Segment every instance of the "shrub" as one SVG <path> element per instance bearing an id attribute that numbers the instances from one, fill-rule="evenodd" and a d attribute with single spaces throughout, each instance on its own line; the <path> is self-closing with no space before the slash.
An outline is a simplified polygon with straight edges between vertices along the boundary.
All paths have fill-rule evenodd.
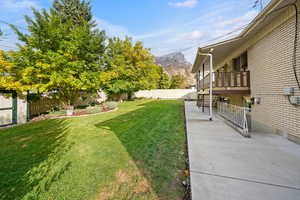
<path id="1" fill-rule="evenodd" d="M 88 105 L 79 105 L 74 108 L 76 109 L 85 109 L 90 106 Z"/>
<path id="2" fill-rule="evenodd" d="M 92 107 L 96 107 L 94 106 L 101 104 L 99 102 L 95 101 L 91 102 L 90 105 Z"/>

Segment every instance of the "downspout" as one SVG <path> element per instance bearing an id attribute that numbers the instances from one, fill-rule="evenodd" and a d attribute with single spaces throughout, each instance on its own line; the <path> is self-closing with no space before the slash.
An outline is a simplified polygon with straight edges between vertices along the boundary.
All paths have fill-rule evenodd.
<path id="1" fill-rule="evenodd" d="M 213 119 L 212 107 L 213 105 L 212 106 L 213 96 L 213 73 L 212 75 L 213 71 L 213 57 L 212 53 L 213 49 L 212 50 L 211 48 L 210 53 L 200 53 L 199 51 L 199 55 L 208 56 L 210 59 L 210 92 L 209 97 L 210 101 L 209 116 L 209 120 L 212 121 Z"/>
<path id="2" fill-rule="evenodd" d="M 295 11 L 296 22 L 295 23 L 295 36 L 294 41 L 293 58 L 293 70 L 295 77 L 295 79 L 300 90 L 300 79 L 298 78 L 297 69 L 297 57 L 298 41 L 298 32 L 299 28 L 298 21 L 299 21 L 298 17 L 299 13 L 298 15 L 298 9 L 299 11 L 297 4 L 298 1 L 296 0 L 295 1 L 292 5 L 294 7 Z"/>

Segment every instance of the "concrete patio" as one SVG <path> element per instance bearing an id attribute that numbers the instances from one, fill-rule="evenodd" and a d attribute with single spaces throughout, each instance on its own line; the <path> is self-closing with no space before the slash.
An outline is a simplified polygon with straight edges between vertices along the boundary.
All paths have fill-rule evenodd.
<path id="1" fill-rule="evenodd" d="M 256 133 L 252 133 L 252 138 L 245 138 L 233 129 L 224 123 L 221 118 L 215 117 L 213 122 L 208 121 L 208 113 L 203 113 L 196 106 L 196 102 L 185 102 L 185 106 L 187 130 L 192 192 L 192 200 L 199 200 L 280 200 L 284 199 L 289 200 L 300 200 L 300 145 L 291 142 L 279 135 Z"/>

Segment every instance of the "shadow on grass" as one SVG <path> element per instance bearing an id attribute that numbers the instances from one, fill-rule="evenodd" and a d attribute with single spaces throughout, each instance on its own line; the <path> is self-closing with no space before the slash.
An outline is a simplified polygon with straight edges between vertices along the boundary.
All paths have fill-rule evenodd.
<path id="1" fill-rule="evenodd" d="M 152 189 L 160 199 L 178 199 L 182 198 L 183 191 L 181 186 L 182 172 L 185 166 L 184 148 L 185 142 L 184 127 L 182 107 L 182 103 L 178 101 L 152 101 L 152 102 L 141 104 L 139 109 L 95 125 L 100 128 L 110 130 L 116 135 L 132 158 L 139 170 L 151 185 Z"/>
<path id="2" fill-rule="evenodd" d="M 70 163 L 64 163 L 64 165 L 59 171 L 51 171 L 55 163 L 59 160 L 61 155 L 68 150 L 69 146 L 65 144 L 65 139 L 68 126 L 68 122 L 63 119 L 57 119 L 28 124 L 22 126 L 1 130 L 0 131 L 0 200 L 8 200 L 12 199 L 16 200 L 25 198 L 32 199 L 37 199 L 38 194 L 42 191 L 46 191 L 54 180 L 55 181 L 69 167 Z"/>

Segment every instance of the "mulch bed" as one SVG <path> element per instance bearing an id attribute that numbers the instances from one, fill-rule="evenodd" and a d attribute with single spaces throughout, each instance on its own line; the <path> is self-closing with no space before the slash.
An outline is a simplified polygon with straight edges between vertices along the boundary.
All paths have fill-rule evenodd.
<path id="1" fill-rule="evenodd" d="M 67 117 L 74 117 L 85 116 L 98 114 L 108 112 L 113 110 L 115 109 L 102 108 L 101 112 L 90 112 L 85 110 L 79 111 L 74 111 L 73 115 L 69 115 L 63 114 L 53 115 L 43 114 L 39 116 L 33 118 L 28 122 L 35 122 L 44 120 L 60 118 Z"/>

